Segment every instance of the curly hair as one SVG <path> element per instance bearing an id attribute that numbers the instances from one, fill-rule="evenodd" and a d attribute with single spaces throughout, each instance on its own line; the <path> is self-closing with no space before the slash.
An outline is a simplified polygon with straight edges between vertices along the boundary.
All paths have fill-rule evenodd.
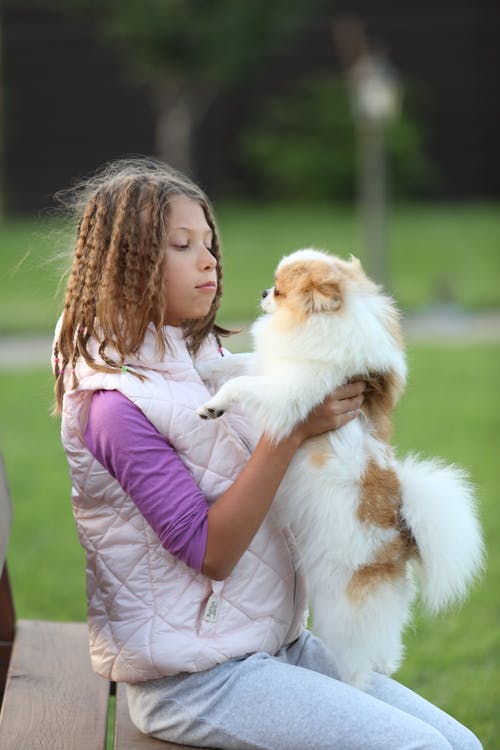
<path id="1" fill-rule="evenodd" d="M 67 285 L 60 328 L 54 345 L 55 397 L 55 413 L 60 413 L 68 379 L 64 377 L 65 369 L 72 373 L 71 388 L 77 387 L 76 362 L 80 356 L 96 370 L 107 372 L 119 371 L 127 356 L 138 352 L 150 323 L 154 326 L 159 351 L 164 354 L 168 342 L 165 337 L 165 241 L 167 229 L 169 202 L 174 195 L 184 195 L 198 202 L 213 233 L 211 253 L 217 260 L 217 292 L 208 315 L 199 320 L 183 321 L 183 328 L 189 350 L 195 354 L 208 333 L 213 332 L 217 338 L 230 333 L 214 323 L 222 292 L 222 276 L 219 235 L 211 206 L 203 191 L 184 176 L 160 162 L 152 159 L 128 159 L 109 163 L 94 176 L 73 188 L 57 195 L 58 199 L 71 209 L 77 222 L 73 261 Z M 89 339 L 97 341 L 102 364 L 95 361 L 88 348 Z"/>

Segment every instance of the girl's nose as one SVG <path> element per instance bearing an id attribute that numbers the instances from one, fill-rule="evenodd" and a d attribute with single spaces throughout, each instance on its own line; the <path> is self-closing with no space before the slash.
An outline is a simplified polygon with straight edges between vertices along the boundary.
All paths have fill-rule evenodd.
<path id="1" fill-rule="evenodd" d="M 211 269 L 215 268 L 217 264 L 217 260 L 211 252 L 204 245 L 203 247 L 200 260 L 201 265 L 205 269 Z"/>

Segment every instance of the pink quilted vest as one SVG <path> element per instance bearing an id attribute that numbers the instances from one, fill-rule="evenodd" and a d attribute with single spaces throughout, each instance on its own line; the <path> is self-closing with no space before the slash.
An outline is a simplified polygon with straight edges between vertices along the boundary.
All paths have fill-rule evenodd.
<path id="1" fill-rule="evenodd" d="M 294 543 L 289 531 L 278 528 L 270 513 L 230 576 L 225 581 L 214 581 L 193 570 L 164 550 L 154 532 L 116 480 L 96 461 L 84 445 L 83 436 L 91 393 L 98 389 L 117 389 L 127 396 L 172 443 L 210 503 L 231 485 L 246 461 L 255 438 L 242 417 L 234 413 L 209 422 L 200 419 L 194 410 L 211 395 L 194 368 L 179 328 L 166 328 L 170 348 L 163 359 L 156 354 L 153 335 L 148 332 L 139 356 L 125 364 L 148 375 L 144 383 L 128 372 L 109 374 L 93 371 L 82 361 L 77 364 L 80 387 L 65 394 L 62 423 L 62 439 L 71 471 L 73 509 L 80 540 L 86 552 L 88 611 L 91 657 L 95 672 L 109 679 L 134 683 L 184 671 L 205 670 L 225 660 L 261 650 L 271 654 L 300 635 L 306 622 L 306 599 L 304 583 L 294 564 Z M 214 339 L 203 345 L 199 359 L 219 357 Z"/>

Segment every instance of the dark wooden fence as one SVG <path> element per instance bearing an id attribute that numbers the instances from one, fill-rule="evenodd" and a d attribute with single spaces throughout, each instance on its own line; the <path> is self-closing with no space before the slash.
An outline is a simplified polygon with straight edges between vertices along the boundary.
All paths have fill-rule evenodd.
<path id="1" fill-rule="evenodd" d="M 500 139 L 497 132 L 500 119 L 500 4 L 488 0 L 331 0 L 323 15 L 308 27 L 292 47 L 278 51 L 275 58 L 247 84 L 218 95 L 194 141 L 198 177 L 211 194 L 222 194 L 228 185 L 245 182 L 245 174 L 238 162 L 236 144 L 239 131 L 262 96 L 288 87 L 291 81 L 309 71 L 340 69 L 331 30 L 332 20 L 345 12 L 358 14 L 371 40 L 381 43 L 403 79 L 418 82 L 427 93 L 425 117 L 429 133 L 429 151 L 443 178 L 430 195 L 445 198 L 499 197 L 500 193 Z M 3 176 L 7 209 L 13 213 L 28 213 L 50 205 L 52 193 L 111 158 L 134 153 L 154 154 L 154 117 L 146 89 L 132 83 L 117 55 L 103 45 L 89 26 L 61 14 L 31 8 L 20 0 L 4 0 L 1 18 L 4 131 Z"/>

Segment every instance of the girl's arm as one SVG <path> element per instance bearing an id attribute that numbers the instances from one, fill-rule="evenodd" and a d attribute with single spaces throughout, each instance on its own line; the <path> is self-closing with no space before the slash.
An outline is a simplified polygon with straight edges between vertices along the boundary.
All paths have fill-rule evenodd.
<path id="1" fill-rule="evenodd" d="M 175 450 L 136 406 L 118 391 L 97 391 L 91 398 L 85 434 L 86 446 L 103 467 L 118 481 L 155 532 L 166 550 L 197 571 L 201 570 L 205 552 L 208 528 L 207 511 L 207 501 L 190 473 Z"/>
<path id="2" fill-rule="evenodd" d="M 321 405 L 316 408 L 303 423 L 299 424 L 287 438 L 276 444 L 263 434 L 250 459 L 230 488 L 214 502 L 208 511 L 208 534 L 202 570 L 210 578 L 221 580 L 228 576 L 251 542 L 268 511 L 281 481 L 294 454 L 303 441 L 310 437 L 339 428 L 354 418 L 363 401 L 364 382 L 356 382 L 341 387 Z"/>
<path id="3" fill-rule="evenodd" d="M 263 435 L 252 456 L 232 486 L 208 508 L 206 500 L 189 472 L 174 449 L 137 407 L 117 391 L 96 392 L 92 397 L 85 434 L 86 446 L 108 472 L 117 479 L 157 534 L 163 546 L 190 566 L 215 579 L 227 577 L 249 545 L 268 511 L 281 480 L 295 451 L 306 438 L 341 426 L 355 417 L 355 410 L 361 406 L 364 383 L 355 383 L 339 389 L 286 439 L 276 444 Z"/>

